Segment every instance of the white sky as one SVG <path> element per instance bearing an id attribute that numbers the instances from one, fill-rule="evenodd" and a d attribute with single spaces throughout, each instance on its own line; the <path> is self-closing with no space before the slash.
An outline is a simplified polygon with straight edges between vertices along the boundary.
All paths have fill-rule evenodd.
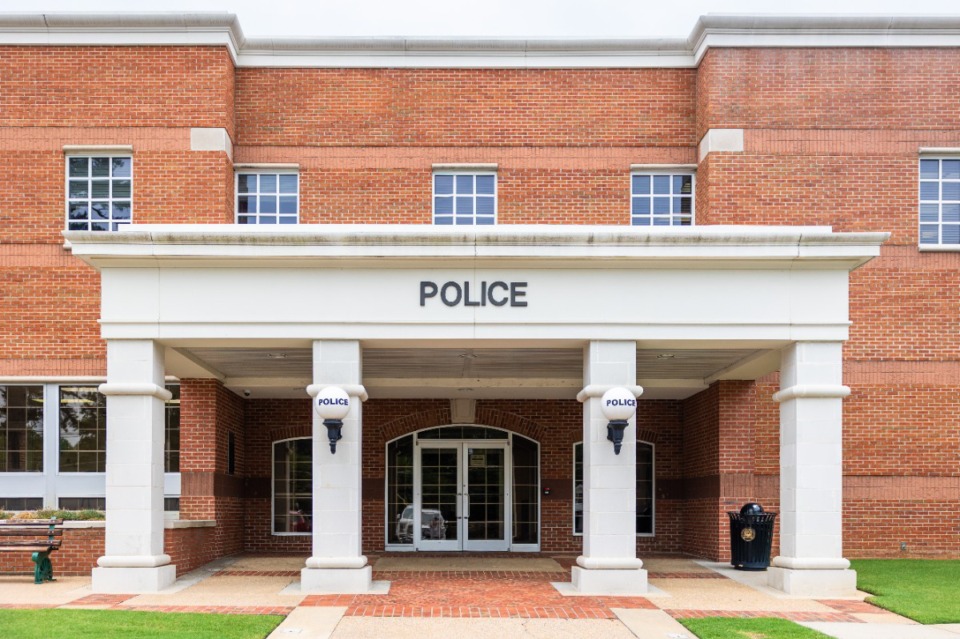
<path id="1" fill-rule="evenodd" d="M 24 4 L 13 0 L 0 0 L 0 10 L 28 12 L 83 11 L 223 11 L 237 14 L 246 37 L 287 36 L 560 36 L 585 37 L 687 37 L 698 16 L 706 13 L 807 14 L 960 15 L 960 2 L 953 0 L 768 0 L 316 0 L 76 0 L 33 0 Z"/>

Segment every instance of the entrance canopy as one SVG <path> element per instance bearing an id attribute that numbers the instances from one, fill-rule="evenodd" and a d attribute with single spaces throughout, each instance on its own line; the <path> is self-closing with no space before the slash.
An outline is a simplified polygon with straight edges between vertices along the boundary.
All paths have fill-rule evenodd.
<path id="1" fill-rule="evenodd" d="M 877 255 L 886 233 L 834 233 L 829 227 L 694 227 L 657 229 L 616 226 L 504 226 L 470 229 L 401 225 L 258 227 L 223 225 L 134 225 L 116 233 L 66 232 L 73 253 L 103 273 L 102 334 L 105 339 L 151 339 L 165 345 L 167 373 L 180 377 L 216 377 L 237 393 L 248 391 L 252 397 L 302 397 L 311 380 L 312 342 L 317 339 L 358 339 L 363 345 L 364 384 L 371 397 L 472 398 L 573 398 L 583 386 L 583 347 L 590 339 L 632 340 L 637 342 L 637 383 L 646 389 L 644 398 L 685 398 L 722 379 L 754 379 L 779 367 L 779 350 L 795 341 L 844 341 L 848 335 L 847 273 Z"/>

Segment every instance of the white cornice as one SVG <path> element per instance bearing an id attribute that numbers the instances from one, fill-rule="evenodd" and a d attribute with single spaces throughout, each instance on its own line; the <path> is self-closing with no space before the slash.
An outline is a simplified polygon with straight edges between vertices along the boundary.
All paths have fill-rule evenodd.
<path id="1" fill-rule="evenodd" d="M 186 265 L 277 266 L 370 264 L 380 268 L 431 264 L 466 267 L 489 262 L 502 267 L 529 265 L 545 268 L 680 268 L 710 264 L 720 268 L 844 268 L 851 271 L 879 254 L 880 246 L 890 235 L 886 233 L 836 233 L 826 227 L 711 226 L 657 229 L 622 226 L 503 225 L 498 227 L 452 228 L 423 225 L 299 225 L 295 227 L 252 228 L 245 225 L 132 225 L 116 233 L 63 232 L 74 254 L 97 268 L 118 266 L 147 267 Z"/>
<path id="2" fill-rule="evenodd" d="M 960 16 L 776 16 L 712 15 L 700 17 L 688 39 L 450 38 L 361 37 L 351 38 L 245 38 L 235 15 L 226 13 L 54 13 L 50 14 L 0 14 L 0 45 L 163 45 L 226 46 L 237 66 L 294 67 L 328 67 L 513 68 L 696 67 L 709 48 L 729 47 L 960 47 Z"/>

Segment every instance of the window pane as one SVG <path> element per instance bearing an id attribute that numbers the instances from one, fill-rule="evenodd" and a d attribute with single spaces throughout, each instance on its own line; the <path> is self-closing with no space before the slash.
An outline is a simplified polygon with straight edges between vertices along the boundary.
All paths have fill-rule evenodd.
<path id="1" fill-rule="evenodd" d="M 490 197 L 478 197 L 476 201 L 476 211 L 477 215 L 494 215 L 494 198 Z"/>
<path id="2" fill-rule="evenodd" d="M 129 220 L 131 215 L 130 202 L 114 202 L 112 209 L 112 220 Z"/>
<path id="3" fill-rule="evenodd" d="M 296 174 L 281 174 L 279 177 L 279 191 L 282 193 L 297 193 L 298 175 Z"/>
<path id="4" fill-rule="evenodd" d="M 942 174 L 942 178 L 947 179 L 960 179 L 960 159 L 943 159 L 941 168 Z"/>
<path id="5" fill-rule="evenodd" d="M 132 158 L 127 157 L 125 158 L 111 158 L 112 170 L 112 177 L 131 177 Z"/>
<path id="6" fill-rule="evenodd" d="M 632 221 L 633 225 L 644 226 L 650 226 L 652 222 L 651 223 L 651 218 L 647 216 L 641 217 L 634 217 Z"/>
<path id="7" fill-rule="evenodd" d="M 277 216 L 267 216 L 261 215 L 258 220 L 259 224 L 277 224 Z"/>
<path id="8" fill-rule="evenodd" d="M 688 175 L 678 175 L 673 177 L 674 182 L 673 189 L 674 194 L 691 194 L 692 190 L 692 176 Z"/>
<path id="9" fill-rule="evenodd" d="M 664 175 L 653 176 L 653 190 L 654 194 L 670 194 L 670 176 Z"/>
<path id="10" fill-rule="evenodd" d="M 641 198 L 632 198 L 632 215 L 650 215 L 650 199 L 645 197 Z"/>
<path id="11" fill-rule="evenodd" d="M 435 206 L 435 213 L 438 215 L 449 215 L 453 213 L 453 198 L 449 197 L 434 197 Z"/>
<path id="12" fill-rule="evenodd" d="M 935 201 L 939 199 L 939 182 L 921 182 L 920 189 L 920 196 L 921 200 L 930 201 Z"/>
<path id="13" fill-rule="evenodd" d="M 632 178 L 632 193 L 636 195 L 646 194 L 650 194 L 651 179 L 649 175 L 634 175 Z"/>
<path id="14" fill-rule="evenodd" d="M 942 213 L 944 222 L 960 222 L 960 203 L 952 204 L 942 204 Z"/>
<path id="15" fill-rule="evenodd" d="M 284 196 L 279 198 L 279 212 L 282 213 L 295 214 L 297 211 L 297 197 Z"/>
<path id="16" fill-rule="evenodd" d="M 469 197 L 458 197 L 456 199 L 456 211 L 457 215 L 473 215 L 473 198 Z"/>
<path id="17" fill-rule="evenodd" d="M 937 179 L 940 177 L 939 164 L 939 160 L 928 160 L 920 160 L 920 174 L 922 179 Z"/>
<path id="18" fill-rule="evenodd" d="M 278 218 L 280 224 L 296 224 L 298 219 L 294 216 L 282 216 Z"/>
<path id="19" fill-rule="evenodd" d="M 107 180 L 93 180 L 91 183 L 91 197 L 96 198 L 106 198 L 110 197 L 110 182 Z"/>
<path id="20" fill-rule="evenodd" d="M 89 197 L 89 182 L 86 180 L 71 180 L 69 184 L 69 198 L 84 198 Z"/>
<path id="21" fill-rule="evenodd" d="M 942 182 L 942 200 L 947 201 L 960 201 L 960 182 Z"/>
<path id="22" fill-rule="evenodd" d="M 445 216 L 441 217 L 437 216 L 439 217 L 435 217 L 434 223 L 438 225 L 453 225 L 453 220 L 452 216 Z"/>
<path id="23" fill-rule="evenodd" d="M 257 191 L 257 176 L 254 174 L 240 174 L 238 177 L 238 193 L 252 193 Z"/>
<path id="24" fill-rule="evenodd" d="M 312 443 L 310 438 L 276 442 L 273 447 L 274 455 L 274 513 L 273 532 L 278 533 L 293 533 L 306 534 L 312 531 Z"/>
<path id="25" fill-rule="evenodd" d="M 920 204 L 920 220 L 924 222 L 939 222 L 939 204 Z"/>
<path id="26" fill-rule="evenodd" d="M 94 177 L 109 177 L 110 173 L 111 163 L 109 158 L 91 158 L 91 175 Z"/>
<path id="27" fill-rule="evenodd" d="M 87 204 L 71 204 L 69 208 L 69 219 L 74 220 L 84 220 L 88 219 L 89 211 Z"/>
<path id="28" fill-rule="evenodd" d="M 935 225 L 921 225 L 920 230 L 920 240 L 921 244 L 939 244 L 939 227 Z"/>
<path id="29" fill-rule="evenodd" d="M 242 196 L 238 198 L 237 207 L 238 213 L 256 212 L 255 204 L 256 202 L 256 197 Z"/>
<path id="30" fill-rule="evenodd" d="M 277 193 L 277 175 L 273 174 L 260 174 L 260 193 Z"/>
<path id="31" fill-rule="evenodd" d="M 473 194 L 473 184 L 474 176 L 470 175 L 456 175 L 456 194 Z"/>
<path id="32" fill-rule="evenodd" d="M 261 196 L 259 199 L 259 211 L 261 214 L 268 213 L 277 213 L 277 198 L 274 196 L 267 195 L 269 196 Z"/>
<path id="33" fill-rule="evenodd" d="M 129 198 L 131 191 L 131 184 L 130 180 L 114 180 L 112 190 L 112 198 Z"/>
<path id="34" fill-rule="evenodd" d="M 75 231 L 82 231 L 89 230 L 89 226 L 87 222 L 68 222 L 68 230 Z"/>
<path id="35" fill-rule="evenodd" d="M 476 225 L 494 225 L 495 221 L 494 217 L 490 216 L 478 216 L 476 219 Z"/>
<path id="36" fill-rule="evenodd" d="M 453 194 L 453 175 L 435 175 L 434 179 L 435 187 L 435 194 Z"/>
<path id="37" fill-rule="evenodd" d="M 653 212 L 655 215 L 662 214 L 666 214 L 670 213 L 670 198 L 665 198 L 658 197 L 654 198 L 653 205 Z"/>
<path id="38" fill-rule="evenodd" d="M 944 224 L 942 230 L 942 244 L 955 245 L 960 243 L 960 225 L 948 224 Z"/>
<path id="39" fill-rule="evenodd" d="M 238 224 L 255 224 L 257 219 L 253 216 L 239 216 L 238 219 Z"/>
<path id="40" fill-rule="evenodd" d="M 476 190 L 477 194 L 484 194 L 493 195 L 495 187 L 495 176 L 491 175 L 481 175 L 476 177 Z"/>
<path id="41" fill-rule="evenodd" d="M 61 386 L 59 395 L 60 399 L 60 432 L 61 472 L 105 472 L 106 419 L 106 406 L 105 397 L 98 392 L 96 387 L 77 387 Z"/>
<path id="42" fill-rule="evenodd" d="M 83 157 L 71 157 L 69 160 L 69 175 L 72 177 L 88 177 L 88 168 L 89 158 Z"/>

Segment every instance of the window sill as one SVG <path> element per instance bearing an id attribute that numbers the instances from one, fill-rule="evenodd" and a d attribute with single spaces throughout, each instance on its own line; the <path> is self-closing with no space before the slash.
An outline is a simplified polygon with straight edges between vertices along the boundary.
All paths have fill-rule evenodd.
<path id="1" fill-rule="evenodd" d="M 918 248 L 920 252 L 960 252 L 960 245 L 919 245 Z"/>

